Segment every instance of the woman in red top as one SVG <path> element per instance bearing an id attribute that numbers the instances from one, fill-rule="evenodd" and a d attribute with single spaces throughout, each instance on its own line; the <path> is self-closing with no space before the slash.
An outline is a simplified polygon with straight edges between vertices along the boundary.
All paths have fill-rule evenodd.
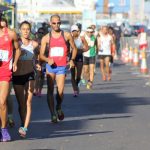
<path id="1" fill-rule="evenodd" d="M 15 32 L 11 30 L 6 27 L 3 27 L 1 24 L 1 18 L 0 21 L 0 59 L 0 107 L 1 125 L 0 138 L 2 142 L 10 141 L 11 139 L 7 129 L 7 109 L 6 100 L 9 92 L 9 88 L 12 74 L 12 70 L 11 72 L 12 68 L 14 72 L 17 70 L 17 62 L 19 58 L 20 54 L 20 50 L 19 48 L 17 36 Z M 14 63 L 13 60 L 13 48 L 12 43 L 13 41 L 16 52 L 15 50 L 15 54 Z M 13 65 L 12 63 L 13 61 Z"/>

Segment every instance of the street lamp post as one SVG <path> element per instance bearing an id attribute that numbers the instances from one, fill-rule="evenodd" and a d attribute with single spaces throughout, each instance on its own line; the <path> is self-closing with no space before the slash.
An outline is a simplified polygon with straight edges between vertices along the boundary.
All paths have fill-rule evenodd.
<path id="1" fill-rule="evenodd" d="M 109 3 L 108 6 L 109 10 L 109 14 L 110 18 L 111 19 L 113 11 L 114 5 L 114 3 Z"/>
<path id="2" fill-rule="evenodd" d="M 15 1 L 11 3 L 12 9 L 12 26 L 15 28 L 19 27 L 17 25 L 17 5 L 16 0 L 13 0 Z"/>

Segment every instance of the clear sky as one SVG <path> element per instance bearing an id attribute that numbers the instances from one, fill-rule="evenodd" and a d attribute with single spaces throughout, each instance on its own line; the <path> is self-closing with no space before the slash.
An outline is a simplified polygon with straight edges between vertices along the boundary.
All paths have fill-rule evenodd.
<path id="1" fill-rule="evenodd" d="M 113 3 L 114 5 L 113 12 L 118 12 L 123 13 L 124 12 L 128 12 L 130 8 L 130 0 L 109 0 L 109 3 Z M 97 10 L 98 12 L 102 12 L 103 10 L 103 0 L 98 0 L 97 3 Z"/>

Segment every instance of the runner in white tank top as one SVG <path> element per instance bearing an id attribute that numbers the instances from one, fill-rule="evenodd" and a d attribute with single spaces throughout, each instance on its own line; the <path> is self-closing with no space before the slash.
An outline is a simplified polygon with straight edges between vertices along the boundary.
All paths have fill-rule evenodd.
<path id="1" fill-rule="evenodd" d="M 35 48 L 37 48 L 38 44 L 37 42 L 30 39 L 29 37 L 31 29 L 31 26 L 29 22 L 25 21 L 23 22 L 22 22 L 20 26 L 21 38 L 20 47 L 21 45 L 21 50 L 22 54 L 18 62 L 18 70 L 13 75 L 13 80 L 14 88 L 16 96 L 18 103 L 18 108 L 21 121 L 21 126 L 19 129 L 19 133 L 21 137 L 25 137 L 30 120 L 32 109 L 31 105 L 32 103 L 32 99 L 34 88 L 35 75 L 34 70 L 34 62 L 33 64 L 34 52 Z M 40 67 L 37 63 L 37 68 L 40 69 Z"/>
<path id="2" fill-rule="evenodd" d="M 98 53 L 100 61 L 100 68 L 102 76 L 102 80 L 105 81 L 106 81 L 106 76 L 107 78 L 107 80 L 110 81 L 111 79 L 110 73 L 110 69 L 109 65 L 111 56 L 111 49 L 113 42 L 112 36 L 110 36 L 108 32 L 108 28 L 107 26 L 103 26 L 100 32 L 98 39 Z"/>
<path id="3" fill-rule="evenodd" d="M 100 37 L 100 44 L 101 46 L 98 52 L 98 55 L 111 55 L 111 44 L 112 38 L 109 34 L 105 35 L 101 34 Z"/>

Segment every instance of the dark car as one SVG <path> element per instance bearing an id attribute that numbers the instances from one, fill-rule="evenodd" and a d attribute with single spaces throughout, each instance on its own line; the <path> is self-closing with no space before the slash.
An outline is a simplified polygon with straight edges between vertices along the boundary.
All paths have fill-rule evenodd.
<path id="1" fill-rule="evenodd" d="M 147 27 L 144 25 L 134 25 L 132 26 L 133 28 L 133 34 L 134 36 L 138 36 L 138 35 L 141 31 L 141 29 L 144 29 L 145 32 L 147 32 Z"/>

